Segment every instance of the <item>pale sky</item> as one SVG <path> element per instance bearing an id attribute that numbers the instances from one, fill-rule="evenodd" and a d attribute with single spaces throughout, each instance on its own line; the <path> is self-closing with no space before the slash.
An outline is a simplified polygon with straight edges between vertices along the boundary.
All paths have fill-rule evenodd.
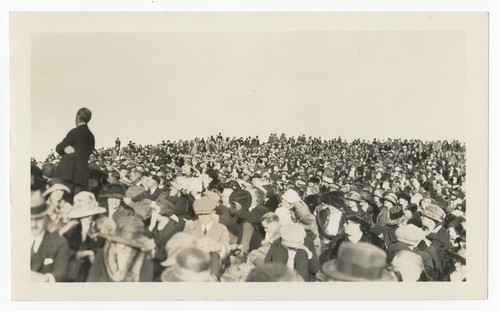
<path id="1" fill-rule="evenodd" d="M 143 144 L 158 143 L 162 140 L 205 137 L 219 133 L 230 136 L 256 136 L 267 139 L 269 133 L 304 134 L 330 138 L 337 137 L 370 139 L 377 138 L 465 139 L 465 35 L 459 31 L 395 31 L 349 32 L 334 32 L 129 33 L 123 34 L 34 34 L 32 38 L 32 155 L 42 161 L 74 125 L 74 115 L 79 108 L 88 107 L 94 113 L 89 125 L 96 138 L 96 148 L 112 146 L 118 136 L 124 145 L 130 140 Z"/>

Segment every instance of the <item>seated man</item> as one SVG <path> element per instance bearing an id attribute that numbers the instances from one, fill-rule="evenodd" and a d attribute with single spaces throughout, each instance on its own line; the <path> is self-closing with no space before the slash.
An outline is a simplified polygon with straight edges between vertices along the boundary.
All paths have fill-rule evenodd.
<path id="1" fill-rule="evenodd" d="M 199 219 L 186 223 L 184 231 L 200 238 L 195 245 L 209 254 L 211 255 L 212 272 L 217 278 L 221 276 L 222 269 L 222 260 L 228 256 L 229 252 L 229 234 L 227 228 L 216 220 L 215 209 L 220 199 L 216 193 L 210 191 L 206 191 L 201 198 L 194 201 L 193 206 L 194 211 L 198 218 Z"/>
<path id="2" fill-rule="evenodd" d="M 32 193 L 31 198 L 31 232 L 33 240 L 33 244 L 31 250 L 31 273 L 32 281 L 39 282 L 61 282 L 66 280 L 67 274 L 67 269 L 69 258 L 69 249 L 66 240 L 55 232 L 51 233 L 46 230 L 48 218 L 47 213 L 47 206 L 40 191 L 38 190 Z"/>

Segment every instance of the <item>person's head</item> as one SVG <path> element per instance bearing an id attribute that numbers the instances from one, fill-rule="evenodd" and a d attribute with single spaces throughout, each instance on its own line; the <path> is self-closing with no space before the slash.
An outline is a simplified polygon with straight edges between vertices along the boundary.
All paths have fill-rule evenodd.
<path id="1" fill-rule="evenodd" d="M 347 214 L 344 220 L 344 231 L 346 235 L 351 236 L 357 236 L 361 234 L 365 234 L 369 231 L 370 227 L 370 225 L 360 216 L 356 214 Z"/>
<path id="2" fill-rule="evenodd" d="M 252 198 L 251 194 L 248 191 L 244 190 L 234 190 L 231 194 L 229 198 L 229 202 L 231 206 L 232 209 L 237 212 L 241 210 L 246 210 L 251 206 Z"/>
<path id="3" fill-rule="evenodd" d="M 255 187 L 252 188 L 248 190 L 250 193 L 252 197 L 252 205 L 254 205 L 263 204 L 265 200 L 265 192 Z"/>
<path id="4" fill-rule="evenodd" d="M 35 190 L 37 191 L 32 191 L 31 196 L 31 232 L 32 236 L 38 236 L 45 231 L 47 220 L 47 206 L 43 197 L 40 190 Z"/>
<path id="5" fill-rule="evenodd" d="M 52 202 L 58 202 L 62 200 L 65 196 L 65 193 L 68 197 L 70 193 L 70 192 L 69 188 L 63 183 L 63 181 L 57 178 L 52 178 L 48 183 L 49 188 L 43 193 L 43 196 L 46 200 L 50 198 L 51 203 Z"/>
<path id="6" fill-rule="evenodd" d="M 283 194 L 281 197 L 281 202 L 279 205 L 279 207 L 288 208 L 289 210 L 292 206 L 293 208 L 293 204 L 299 201 L 300 201 L 300 197 L 297 191 L 293 189 L 287 189 Z"/>
<path id="7" fill-rule="evenodd" d="M 445 213 L 441 208 L 436 205 L 432 204 L 430 204 L 423 210 L 422 221 L 422 225 L 428 229 L 428 231 L 431 231 L 438 226 L 444 221 L 445 217 Z"/>
<path id="8" fill-rule="evenodd" d="M 421 256 L 411 251 L 407 250 L 402 250 L 397 252 L 392 261 L 392 264 L 395 269 L 401 273 L 402 281 L 405 282 L 414 282 L 418 281 L 424 269 L 423 261 Z"/>
<path id="9" fill-rule="evenodd" d="M 403 191 L 400 191 L 398 195 L 398 202 L 403 208 L 407 206 L 410 202 L 411 200 L 411 196 L 407 193 Z"/>
<path id="10" fill-rule="evenodd" d="M 286 248 L 291 250 L 295 250 L 299 248 L 304 245 L 304 239 L 306 235 L 305 229 L 302 225 L 295 223 L 281 225 L 280 230 L 282 241 L 282 245 Z"/>
<path id="11" fill-rule="evenodd" d="M 351 208 L 357 209 L 359 206 L 362 200 L 360 194 L 356 191 L 349 191 L 345 196 L 344 198 L 347 206 Z"/>
<path id="12" fill-rule="evenodd" d="M 90 110 L 86 108 L 82 108 L 77 111 L 75 119 L 75 122 L 77 125 L 81 123 L 87 123 L 91 120 L 92 114 Z"/>
<path id="13" fill-rule="evenodd" d="M 76 219 L 80 221 L 84 225 L 89 225 L 94 215 L 105 213 L 106 209 L 99 206 L 97 201 L 93 193 L 86 191 L 82 191 L 74 196 L 73 203 L 73 207 L 67 216 L 72 219 Z"/>
<path id="14" fill-rule="evenodd" d="M 280 223 L 279 222 L 279 217 L 276 213 L 272 212 L 267 212 L 269 213 L 264 214 L 261 219 L 261 222 L 266 232 L 270 234 L 274 234 L 278 229 Z"/>
<path id="15" fill-rule="evenodd" d="M 116 209 L 121 203 L 125 193 L 125 189 L 122 185 L 118 184 L 111 184 L 104 190 L 100 196 L 100 198 L 105 198 L 107 203 L 107 207 L 110 209 Z"/>
<path id="16" fill-rule="evenodd" d="M 385 252 L 378 247 L 368 243 L 360 242 L 356 244 L 352 243 L 342 243 L 339 248 L 337 259 L 325 262 L 322 267 L 322 270 L 327 277 L 329 281 L 348 281 L 352 282 L 383 281 L 396 281 L 390 272 L 385 269 L 387 256 Z"/>
<path id="17" fill-rule="evenodd" d="M 384 194 L 381 201 L 382 201 L 383 206 L 388 209 L 390 209 L 396 206 L 397 204 L 397 197 L 394 193 L 390 192 L 388 192 Z"/>
<path id="18" fill-rule="evenodd" d="M 119 183 L 120 177 L 120 173 L 116 171 L 112 171 L 108 173 L 107 182 L 110 184 L 115 184 Z"/>
<path id="19" fill-rule="evenodd" d="M 220 198 L 215 192 L 209 191 L 204 192 L 201 197 L 193 202 L 193 209 L 198 218 L 203 225 L 206 225 L 213 221 L 213 217 L 214 211 L 220 200 Z"/>
<path id="20" fill-rule="evenodd" d="M 136 170 L 132 170 L 134 171 L 130 172 L 130 180 L 134 185 L 142 179 L 142 173 Z"/>

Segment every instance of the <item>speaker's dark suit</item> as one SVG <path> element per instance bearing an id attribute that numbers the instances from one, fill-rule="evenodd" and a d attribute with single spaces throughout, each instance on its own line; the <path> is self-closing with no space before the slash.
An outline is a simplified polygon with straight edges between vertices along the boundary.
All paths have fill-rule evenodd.
<path id="1" fill-rule="evenodd" d="M 82 124 L 71 130 L 63 140 L 56 146 L 56 150 L 62 157 L 56 170 L 55 176 L 65 180 L 84 187 L 87 186 L 88 176 L 89 172 L 88 163 L 89 158 L 95 147 L 95 141 L 94 136 L 86 124 Z M 75 152 L 71 154 L 65 154 L 64 149 L 68 146 L 72 146 L 75 150 Z"/>

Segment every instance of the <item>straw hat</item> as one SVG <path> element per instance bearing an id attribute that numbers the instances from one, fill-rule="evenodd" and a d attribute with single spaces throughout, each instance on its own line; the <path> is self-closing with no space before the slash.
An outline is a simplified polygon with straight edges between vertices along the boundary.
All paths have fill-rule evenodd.
<path id="1" fill-rule="evenodd" d="M 75 195 L 73 201 L 73 206 L 72 210 L 68 214 L 69 218 L 81 218 L 94 215 L 99 214 L 106 212 L 106 209 L 102 207 L 99 207 L 97 202 L 93 193 L 86 191 L 82 191 Z"/>

